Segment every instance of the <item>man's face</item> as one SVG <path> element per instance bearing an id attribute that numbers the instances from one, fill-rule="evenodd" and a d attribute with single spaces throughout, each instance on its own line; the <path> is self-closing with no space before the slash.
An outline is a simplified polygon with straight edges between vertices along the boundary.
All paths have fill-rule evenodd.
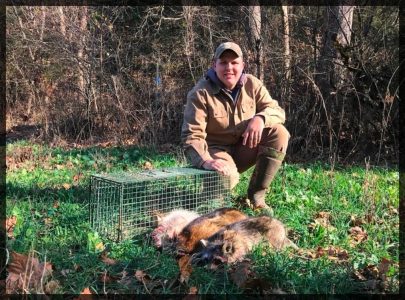
<path id="1" fill-rule="evenodd" d="M 225 87 L 229 89 L 233 89 L 236 85 L 241 75 L 244 68 L 244 63 L 242 58 L 237 56 L 232 50 L 226 50 L 220 57 L 214 61 L 213 67 L 216 72 L 217 76 L 221 82 L 225 85 Z"/>

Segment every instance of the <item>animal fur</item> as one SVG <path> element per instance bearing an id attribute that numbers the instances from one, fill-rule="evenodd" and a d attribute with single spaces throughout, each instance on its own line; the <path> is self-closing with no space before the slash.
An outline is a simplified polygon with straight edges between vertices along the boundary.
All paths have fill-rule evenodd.
<path id="1" fill-rule="evenodd" d="M 291 241 L 287 238 L 285 226 L 279 220 L 266 216 L 247 219 L 228 225 L 207 239 L 201 240 L 198 251 L 193 255 L 192 262 L 200 264 L 206 264 L 214 261 L 226 263 L 231 263 L 242 260 L 255 246 L 262 242 L 266 242 L 274 249 L 279 250 L 289 246 L 297 249 L 298 247 Z"/>
<path id="2" fill-rule="evenodd" d="M 182 231 L 185 226 L 193 220 L 200 216 L 195 212 L 185 210 L 181 209 L 177 209 L 170 212 L 162 217 L 157 215 L 158 221 L 158 226 L 152 231 L 151 236 L 154 244 L 157 248 L 161 248 L 173 242 L 174 238 Z"/>
<path id="3" fill-rule="evenodd" d="M 196 247 L 201 239 L 205 239 L 209 237 L 216 232 L 227 225 L 247 218 L 247 216 L 238 210 L 231 208 L 221 208 L 215 210 L 212 212 L 199 217 L 195 219 L 186 226 L 183 229 L 177 237 L 176 242 L 176 246 L 177 254 L 181 255 L 193 253 Z"/>

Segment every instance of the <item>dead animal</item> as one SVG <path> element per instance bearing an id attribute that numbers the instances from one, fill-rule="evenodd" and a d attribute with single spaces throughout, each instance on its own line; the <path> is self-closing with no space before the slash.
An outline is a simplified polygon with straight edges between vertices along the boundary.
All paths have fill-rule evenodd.
<path id="1" fill-rule="evenodd" d="M 178 209 L 170 212 L 162 217 L 158 215 L 157 220 L 158 226 L 152 231 L 151 235 L 154 245 L 158 248 L 164 248 L 168 247 L 182 230 L 188 224 L 193 220 L 200 216 L 195 212 L 182 209 Z"/>
<path id="2" fill-rule="evenodd" d="M 276 250 L 280 250 L 289 247 L 298 248 L 293 242 L 288 239 L 285 227 L 279 220 L 266 216 L 260 216 L 239 221 L 232 224 L 228 225 L 211 236 L 207 239 L 202 239 L 199 244 L 198 248 L 192 257 L 192 263 L 202 265 L 210 263 L 231 263 L 242 260 L 255 246 L 262 242 L 267 242 L 270 246 Z"/>
<path id="3" fill-rule="evenodd" d="M 186 226 L 183 229 L 178 235 L 176 239 L 176 251 L 178 255 L 183 255 L 193 253 L 196 245 L 198 244 L 201 239 L 205 239 L 209 237 L 216 232 L 227 225 L 248 218 L 245 214 L 236 209 L 232 208 L 221 208 L 215 210 L 212 212 L 201 216 L 195 219 Z"/>

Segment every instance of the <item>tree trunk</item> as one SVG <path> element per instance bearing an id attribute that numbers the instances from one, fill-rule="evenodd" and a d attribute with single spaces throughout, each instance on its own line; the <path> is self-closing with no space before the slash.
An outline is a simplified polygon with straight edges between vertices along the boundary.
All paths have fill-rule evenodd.
<path id="1" fill-rule="evenodd" d="M 263 58 L 263 48 L 261 42 L 261 9 L 258 0 L 249 0 L 248 13 L 248 21 L 249 35 L 251 43 L 255 57 L 254 61 L 256 66 L 255 74 L 260 80 L 264 81 Z"/>
<path id="2" fill-rule="evenodd" d="M 329 88 L 330 92 L 339 88 L 345 81 L 346 74 L 342 58 L 342 54 L 345 48 L 350 45 L 354 6 L 347 6 L 342 5 L 338 6 L 326 6 L 325 21 L 324 44 L 322 50 L 322 56 L 320 62 L 320 70 L 322 81 L 321 88 L 325 90 Z"/>
<path id="3" fill-rule="evenodd" d="M 192 78 L 195 85 L 196 82 L 193 70 L 192 63 L 192 55 L 194 52 L 194 38 L 193 22 L 195 10 L 195 6 L 190 6 L 186 5 L 184 6 L 183 7 L 183 16 L 185 20 L 186 26 L 186 30 L 184 38 L 185 54 L 187 59 L 190 72 Z M 188 1 L 183 1 L 183 4 L 187 4 Z"/>
<path id="4" fill-rule="evenodd" d="M 80 92 L 84 95 L 85 88 L 84 71 L 85 64 L 84 61 L 84 55 L 86 40 L 87 26 L 88 10 L 86 6 L 82 6 L 82 13 L 80 21 L 80 33 L 79 31 L 80 39 L 80 44 L 77 55 L 78 56 L 79 66 L 79 76 L 78 83 Z"/>
<path id="5" fill-rule="evenodd" d="M 64 8 L 60 6 L 59 8 L 58 6 L 58 11 L 60 19 L 60 29 L 61 33 L 65 38 L 66 36 L 66 26 L 65 15 L 63 9 Z"/>
<path id="6" fill-rule="evenodd" d="M 290 34 L 289 29 L 288 6 L 283 5 L 282 7 L 283 17 L 283 29 L 284 39 L 283 37 L 284 45 L 284 60 L 285 78 L 287 82 L 289 82 L 291 78 L 291 66 L 290 47 L 290 43 L 289 38 Z"/>

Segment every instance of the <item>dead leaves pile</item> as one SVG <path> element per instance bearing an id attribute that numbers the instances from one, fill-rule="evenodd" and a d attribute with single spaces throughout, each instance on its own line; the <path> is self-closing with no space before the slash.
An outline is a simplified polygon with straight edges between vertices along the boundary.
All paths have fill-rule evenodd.
<path id="1" fill-rule="evenodd" d="M 14 252 L 11 252 L 11 261 L 7 267 L 8 275 L 6 279 L 6 293 L 9 294 L 32 293 L 42 293 L 53 294 L 59 287 L 59 282 L 49 279 L 53 272 L 51 263 L 47 262 L 40 262 L 33 252 L 29 252 L 28 256 Z"/>
<path id="2" fill-rule="evenodd" d="M 387 288 L 387 273 L 391 266 L 398 266 L 386 258 L 382 258 L 380 263 L 377 265 L 368 265 L 362 269 L 354 270 L 352 276 L 354 280 L 362 282 L 363 290 L 372 291 L 378 290 L 383 291 Z M 364 225 L 373 223 L 378 224 L 382 222 L 377 220 L 370 214 L 365 214 L 362 218 L 353 214 L 350 218 L 350 226 L 348 233 L 349 247 L 354 248 L 368 240 L 368 233 L 363 227 Z M 337 262 L 338 263 L 344 263 L 348 262 L 349 254 L 347 250 L 334 246 L 330 246 L 326 247 L 319 247 L 311 250 L 300 249 L 298 252 L 299 255 L 307 259 L 317 259 L 323 257 Z M 335 230 L 335 227 L 331 225 L 331 216 L 330 212 L 321 211 L 315 215 L 314 221 L 309 224 L 308 227 L 311 231 L 318 226 L 320 226 L 330 231 Z M 390 205 L 388 212 L 389 214 L 396 215 L 398 214 L 398 210 Z"/>
<path id="3" fill-rule="evenodd" d="M 383 257 L 379 264 L 375 265 L 369 265 L 361 269 L 354 271 L 352 276 L 355 280 L 360 281 L 362 286 L 364 290 L 373 292 L 377 290 L 382 291 L 386 290 L 388 286 L 388 278 L 387 274 L 391 266 L 395 266 L 398 267 L 398 264 L 396 264 L 392 261 Z"/>

